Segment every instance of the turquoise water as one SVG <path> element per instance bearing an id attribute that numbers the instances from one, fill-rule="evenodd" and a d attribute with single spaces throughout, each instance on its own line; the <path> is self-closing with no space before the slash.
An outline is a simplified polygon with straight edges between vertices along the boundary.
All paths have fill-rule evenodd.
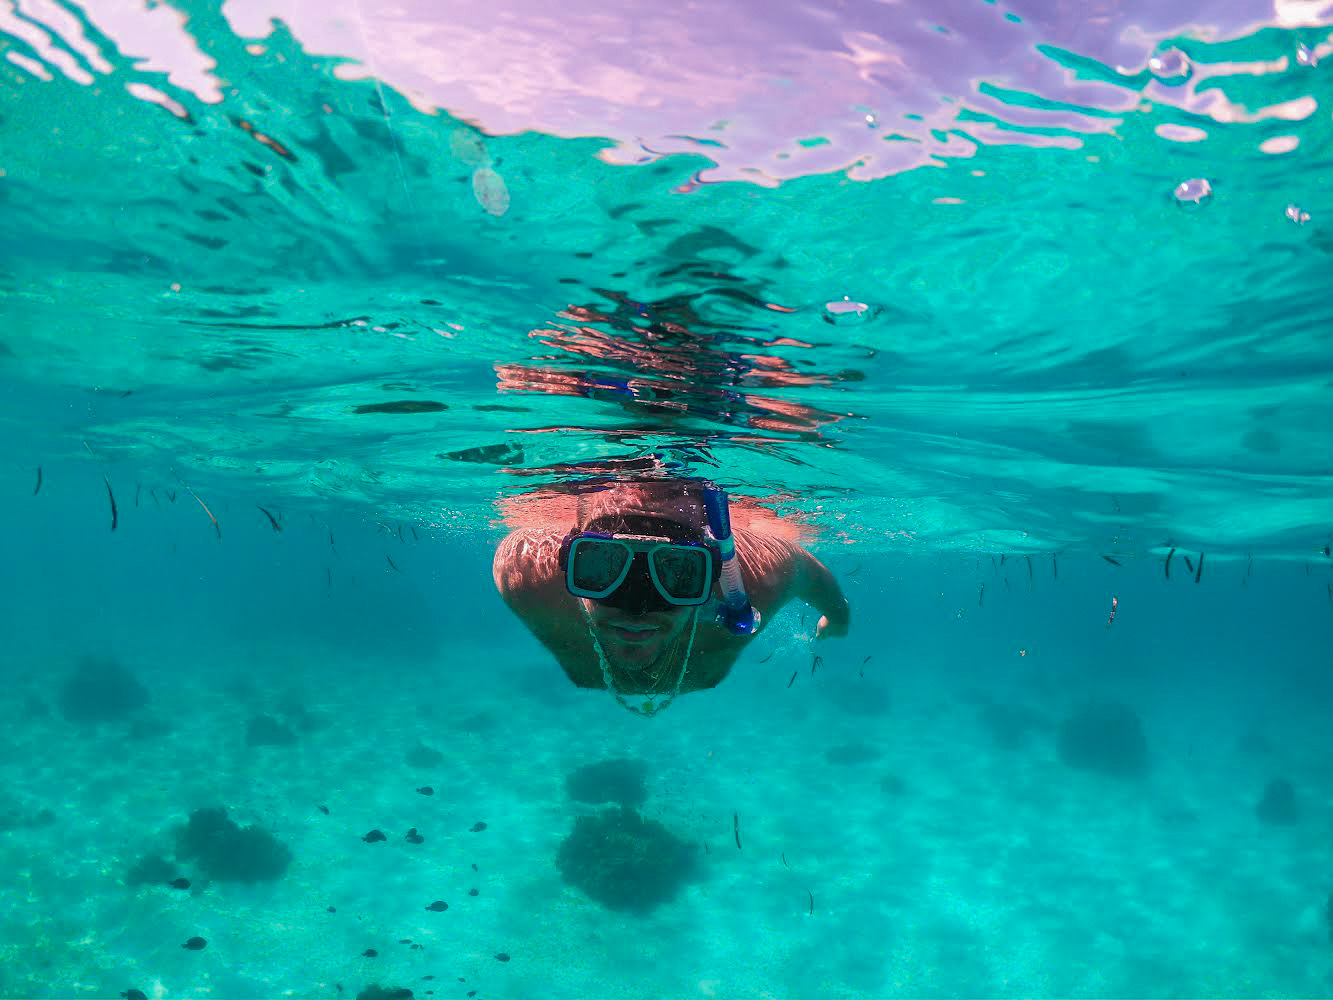
<path id="1" fill-rule="evenodd" d="M 149 29 L 119 23 L 102 4 L 13 3 L 0 9 L 0 438 L 7 682 L 0 693 L 0 996 L 356 996 L 376 984 L 441 997 L 1311 996 L 1333 994 L 1332 768 L 1333 470 L 1329 20 L 1198 16 L 1115 35 L 1140 61 L 1113 62 L 1091 32 L 980 3 L 905 31 L 900 79 L 865 73 L 865 94 L 807 87 L 800 60 L 876 49 L 853 4 L 841 41 L 775 42 L 741 93 L 690 106 L 694 68 L 617 62 L 614 31 L 581 54 L 625 88 L 615 104 L 580 106 L 594 84 L 546 66 L 531 100 L 503 116 L 483 80 L 380 26 L 428 77 L 471 80 L 471 98 L 439 104 L 390 65 L 310 41 L 308 4 L 273 25 L 254 4 L 186 6 L 166 34 L 194 54 L 170 66 Z M 490 556 L 510 527 L 533 518 L 555 489 L 668 461 L 778 513 L 840 580 L 853 609 L 847 638 L 814 641 L 815 614 L 797 602 L 767 623 L 725 682 L 644 720 L 571 683 L 493 592 Z M 663 901 L 625 911 L 565 877 L 562 851 L 599 804 L 572 797 L 569 775 L 620 757 L 642 761 L 642 815 L 679 842 L 674 866 L 648 860 L 621 880 L 667 883 Z M 277 837 L 292 857 L 277 879 L 220 878 L 177 837 L 198 809 L 218 808 Z M 1087 703 L 1126 705 L 1141 726 L 1147 757 L 1126 776 L 1080 765 L 1066 740 Z M 131 683 L 77 698 L 88 657 L 103 677 L 115 662 L 142 685 L 143 703 L 112 711 Z M 971 59 L 912 61 L 931 37 L 967 38 Z M 1174 46 L 1190 60 L 1186 83 L 1147 65 Z M 130 877 L 152 855 L 191 885 Z M 263 716 L 290 730 L 290 742 L 254 742 Z M 1172 197 L 1192 177 L 1210 182 L 1205 204 Z"/>

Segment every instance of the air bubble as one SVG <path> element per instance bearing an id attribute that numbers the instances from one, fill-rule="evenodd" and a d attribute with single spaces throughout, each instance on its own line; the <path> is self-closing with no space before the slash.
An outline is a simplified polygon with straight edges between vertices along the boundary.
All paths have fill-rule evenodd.
<path id="1" fill-rule="evenodd" d="M 1148 64 L 1149 71 L 1160 83 L 1173 86 L 1183 84 L 1192 74 L 1192 67 L 1189 57 L 1179 48 L 1170 48 L 1157 53 L 1150 58 Z"/>
<path id="2" fill-rule="evenodd" d="M 1174 188 L 1173 197 L 1179 207 L 1184 209 L 1193 210 L 1200 208 L 1211 200 L 1213 194 L 1210 182 L 1204 178 L 1192 178 L 1181 182 Z"/>
<path id="3" fill-rule="evenodd" d="M 1297 45 L 1295 56 L 1297 63 L 1302 66 L 1310 67 L 1314 67 L 1318 65 L 1319 59 L 1317 53 L 1310 47 L 1302 43 Z"/>
<path id="4" fill-rule="evenodd" d="M 1301 227 L 1310 220 L 1310 215 L 1294 203 L 1291 203 L 1286 206 L 1285 213 L 1285 217 Z"/>
<path id="5" fill-rule="evenodd" d="M 854 325 L 872 317 L 877 311 L 874 307 L 862 302 L 853 301 L 845 295 L 841 300 L 827 302 L 824 307 L 824 321 L 836 325 Z"/>

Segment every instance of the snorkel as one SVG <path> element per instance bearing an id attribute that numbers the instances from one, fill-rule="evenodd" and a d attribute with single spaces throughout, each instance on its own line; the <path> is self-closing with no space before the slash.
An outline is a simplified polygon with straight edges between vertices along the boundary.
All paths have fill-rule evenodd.
<path id="1" fill-rule="evenodd" d="M 752 635 L 759 630 L 761 615 L 751 604 L 746 591 L 732 535 L 727 494 L 721 489 L 711 484 L 703 488 L 702 497 L 707 516 L 709 530 L 719 549 L 721 560 L 720 584 L 724 601 L 717 617 L 719 622 L 736 637 Z"/>

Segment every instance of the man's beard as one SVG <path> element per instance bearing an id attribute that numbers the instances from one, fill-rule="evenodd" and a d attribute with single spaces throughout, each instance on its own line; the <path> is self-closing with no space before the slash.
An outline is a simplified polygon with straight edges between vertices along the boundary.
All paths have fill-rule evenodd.
<path id="1" fill-rule="evenodd" d="M 598 659 L 606 687 L 621 705 L 639 714 L 652 715 L 669 705 L 683 684 L 694 642 L 699 617 L 698 608 L 694 611 L 689 622 L 652 662 L 644 666 L 627 668 L 614 662 L 601 643 L 591 617 L 585 607 L 584 611 L 594 652 Z M 625 695 L 647 695 L 642 706 L 636 706 L 625 700 Z M 654 697 L 663 698 L 660 703 L 651 702 Z"/>
<path id="2" fill-rule="evenodd" d="M 687 628 L 683 627 L 676 635 L 664 643 L 655 657 L 644 663 L 625 663 L 609 651 L 603 650 L 608 666 L 616 676 L 618 691 L 637 694 L 652 693 L 662 690 L 675 680 L 675 672 L 672 668 L 680 658 Z"/>

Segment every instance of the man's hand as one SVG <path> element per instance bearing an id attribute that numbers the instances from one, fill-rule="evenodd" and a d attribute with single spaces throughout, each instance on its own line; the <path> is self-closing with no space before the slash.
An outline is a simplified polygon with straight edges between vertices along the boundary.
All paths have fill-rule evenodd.
<path id="1" fill-rule="evenodd" d="M 819 619 L 816 629 L 816 639 L 843 638 L 849 633 L 849 622 L 845 619 L 836 623 L 830 622 L 828 616 L 824 615 Z"/>

